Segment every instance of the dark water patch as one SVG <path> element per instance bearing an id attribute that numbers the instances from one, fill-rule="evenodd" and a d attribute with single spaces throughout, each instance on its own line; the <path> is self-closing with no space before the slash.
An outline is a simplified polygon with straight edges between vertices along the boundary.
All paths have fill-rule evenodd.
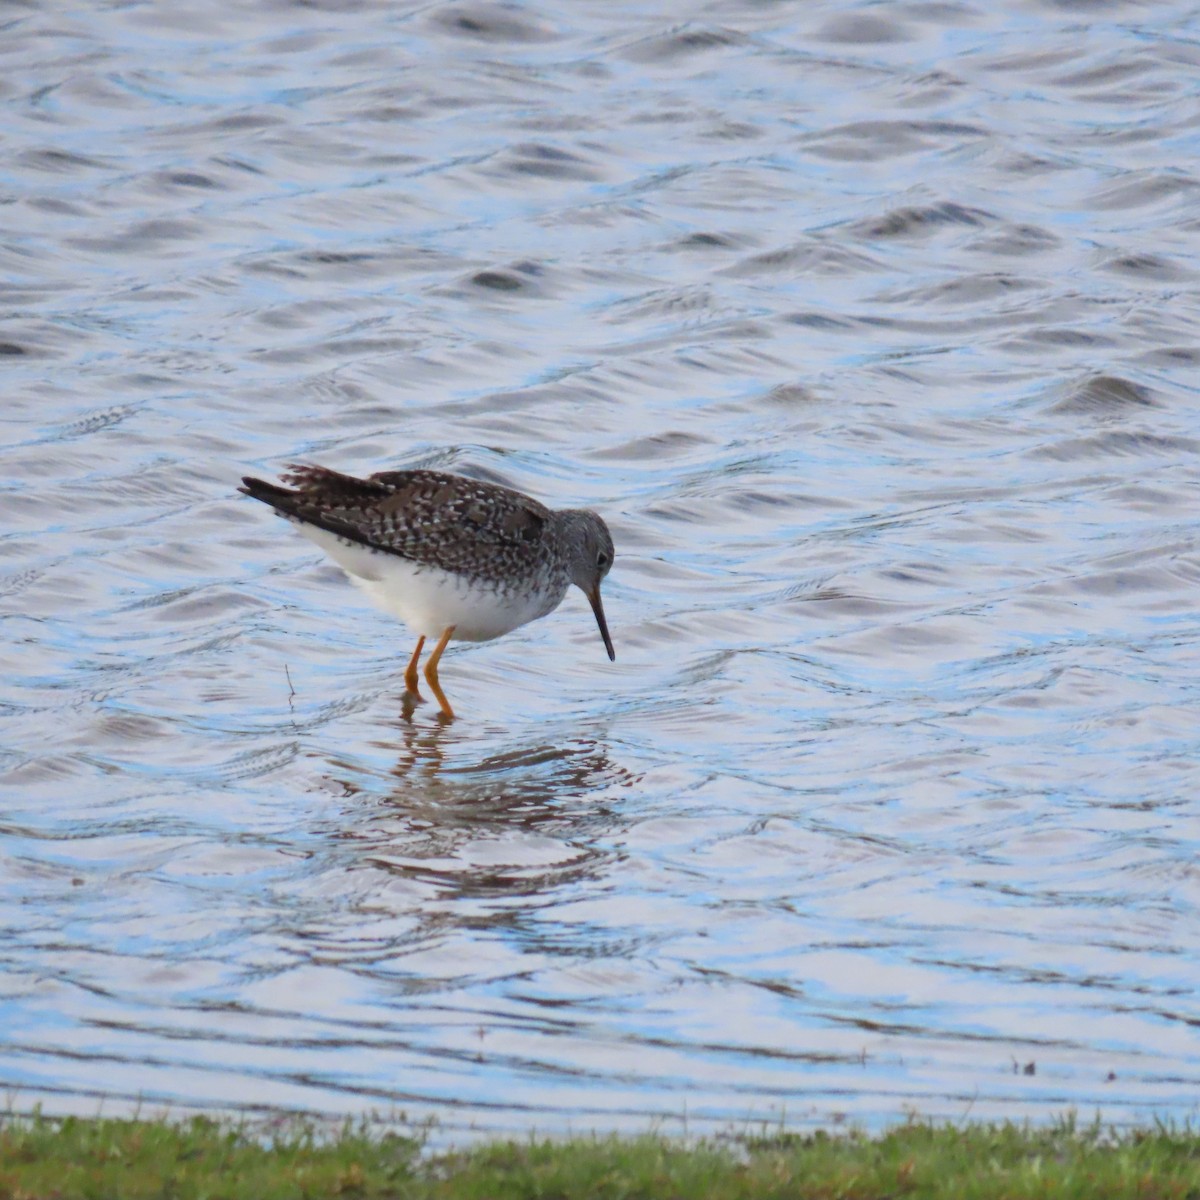
<path id="1" fill-rule="evenodd" d="M 1126 211 L 1149 205 L 1181 201 L 1194 197 L 1200 184 L 1196 179 L 1177 170 L 1173 172 L 1159 171 L 1136 171 L 1094 190 L 1088 200 L 1089 205 L 1101 211 Z"/>
<path id="2" fill-rule="evenodd" d="M 720 50 L 745 44 L 747 40 L 745 36 L 731 29 L 690 26 L 651 36 L 620 48 L 619 56 L 627 61 L 648 64 L 680 62 L 703 55 L 712 50 Z"/>
<path id="3" fill-rule="evenodd" d="M 1045 353 L 1047 347 L 1066 350 L 1079 347 L 1108 348 L 1118 346 L 1118 339 L 1113 335 L 1091 332 L 1072 327 L 1050 326 L 1025 332 L 1021 336 L 1007 339 L 1000 343 L 1002 348 L 1012 353 L 1029 354 Z"/>
<path id="4" fill-rule="evenodd" d="M 325 250 L 321 251 L 298 250 L 254 256 L 240 260 L 238 269 L 250 273 L 291 279 L 349 281 L 370 277 L 393 277 L 406 274 L 417 275 L 447 273 L 462 266 L 460 258 L 426 247 L 411 245 L 377 245 L 367 249 Z"/>
<path id="5" fill-rule="evenodd" d="M 25 202 L 32 210 L 58 217 L 66 217 L 84 220 L 94 216 L 96 203 L 55 196 L 38 196 L 29 198 Z M 9 247 L 9 253 L 13 252 L 13 248 Z"/>
<path id="6" fill-rule="evenodd" d="M 151 610 L 151 619 L 173 627 L 181 623 L 209 622 L 228 619 L 243 611 L 262 610 L 263 602 L 257 598 L 248 596 L 243 593 L 217 587 L 207 587 L 196 590 L 187 589 L 167 595 L 147 598 L 125 608 Z"/>
<path id="7" fill-rule="evenodd" d="M 1096 268 L 1108 272 L 1156 282 L 1176 282 L 1195 279 L 1196 271 L 1184 267 L 1178 262 L 1155 253 L 1106 253 L 1098 256 Z"/>
<path id="8" fill-rule="evenodd" d="M 20 166 L 36 171 L 43 171 L 58 174 L 71 174 L 81 171 L 112 171 L 117 163 L 115 159 L 102 160 L 87 155 L 51 147 L 23 151 L 18 160 Z"/>
<path id="9" fill-rule="evenodd" d="M 238 172 L 253 176 L 262 176 L 264 173 L 262 167 L 248 160 L 228 154 L 217 154 L 210 160 L 217 165 L 226 167 Z"/>
<path id="10" fill-rule="evenodd" d="M 712 443 L 711 439 L 703 435 L 676 430 L 633 439 L 607 447 L 595 457 L 620 461 L 656 461 L 692 455 L 703 447 Z"/>
<path id="11" fill-rule="evenodd" d="M 1165 346 L 1146 351 L 1136 360 L 1143 364 L 1168 369 L 1178 367 L 1192 367 L 1200 365 L 1200 347 L 1186 346 Z"/>
<path id="12" fill-rule="evenodd" d="M 192 131 L 195 135 L 239 133 L 254 133 L 287 125 L 287 118 L 270 113 L 247 111 L 210 119 Z"/>
<path id="13" fill-rule="evenodd" d="M 145 252 L 163 252 L 176 249 L 180 243 L 201 243 L 205 235 L 205 227 L 202 221 L 176 218 L 160 218 L 135 222 L 111 237 L 77 236 L 66 239 L 65 244 L 73 248 L 91 253 L 114 254 L 139 254 Z"/>
<path id="14" fill-rule="evenodd" d="M 487 291 L 505 293 L 519 293 L 530 296 L 542 296 L 546 294 L 545 284 L 547 272 L 542 264 L 530 261 L 521 261 L 508 268 L 492 268 L 479 271 L 469 277 L 469 282 L 473 287 Z"/>
<path id="15" fill-rule="evenodd" d="M 398 99 L 386 99 L 359 111 L 361 120 L 375 122 L 393 127 L 402 127 L 408 123 L 423 119 L 428 115 L 424 107 L 418 104 L 407 104 Z"/>
<path id="16" fill-rule="evenodd" d="M 831 331 L 849 331 L 859 326 L 860 322 L 850 318 L 833 316 L 825 312 L 808 311 L 810 312 L 797 312 L 785 314 L 782 319 L 787 323 L 801 326 L 812 329 Z"/>
<path id="17" fill-rule="evenodd" d="M 884 294 L 876 298 L 882 303 L 912 308 L 919 308 L 930 305 L 962 306 L 976 304 L 990 304 L 1013 295 L 1042 286 L 1037 279 L 1026 279 L 1004 273 L 976 274 Z"/>
<path id="18" fill-rule="evenodd" d="M 157 740 L 173 736 L 175 732 L 173 723 L 166 718 L 127 711 L 117 711 L 110 709 L 99 712 L 93 721 L 90 732 L 95 738 L 120 744 L 125 743 Z"/>
<path id="19" fill-rule="evenodd" d="M 923 237 L 942 229 L 958 227 L 976 228 L 993 223 L 997 219 L 991 212 L 950 202 L 945 202 L 934 205 L 921 207 L 904 207 L 891 210 L 881 217 L 871 217 L 855 223 L 849 230 L 852 235 L 866 239 Z"/>
<path id="20" fill-rule="evenodd" d="M 760 397 L 759 403 L 769 407 L 780 407 L 788 409 L 808 407 L 822 402 L 823 398 L 811 388 L 801 383 L 791 382 L 778 384 Z"/>
<path id="21" fill-rule="evenodd" d="M 172 171 L 162 173 L 157 177 L 161 183 L 170 187 L 199 190 L 216 190 L 222 186 L 212 176 L 193 171 Z"/>
<path id="22" fill-rule="evenodd" d="M 367 336 L 357 332 L 347 332 L 339 335 L 307 340 L 303 344 L 272 350 L 251 352 L 256 362 L 295 365 L 325 362 L 335 363 L 352 354 L 362 356 L 383 356 L 388 354 L 416 350 L 420 344 L 420 339 L 398 333 Z"/>
<path id="23" fill-rule="evenodd" d="M 514 292 L 528 289 L 530 285 L 529 281 L 522 278 L 513 272 L 497 270 L 485 270 L 477 273 L 470 277 L 470 282 L 477 287 L 489 290 L 504 292 Z"/>
<path id="24" fill-rule="evenodd" d="M 643 296 L 621 299 L 612 306 L 605 319 L 612 324 L 641 324 L 648 320 L 683 318 L 689 320 L 702 316 L 712 316 L 714 307 L 714 292 L 706 284 L 653 293 Z"/>
<path id="25" fill-rule="evenodd" d="M 814 40 L 846 45 L 878 45 L 904 42 L 912 40 L 913 35 L 909 26 L 877 11 L 850 13 L 824 21 L 811 35 Z"/>
<path id="26" fill-rule="evenodd" d="M 1007 227 L 968 242 L 966 248 L 974 252 L 990 256 L 998 255 L 1019 257 L 1046 253 L 1060 246 L 1063 241 L 1050 230 L 1034 225 L 1025 224 Z"/>
<path id="27" fill-rule="evenodd" d="M 322 250 L 301 252 L 297 257 L 298 261 L 319 266 L 350 266 L 357 270 L 361 269 L 364 265 L 372 263 L 377 257 L 374 253 L 365 251 L 342 251 Z"/>
<path id="28" fill-rule="evenodd" d="M 751 141 L 765 136 L 763 128 L 759 125 L 749 122 L 719 121 L 708 127 L 699 135 L 701 140 L 707 142 L 728 142 Z"/>
<path id="29" fill-rule="evenodd" d="M 290 260 L 290 256 L 285 256 L 270 254 L 264 257 L 257 257 L 242 264 L 241 269 L 249 273 L 298 280 L 307 278 L 307 274 L 298 265 Z"/>
<path id="30" fill-rule="evenodd" d="M 1113 430 L 1087 437 L 1066 439 L 1047 445 L 1038 446 L 1029 452 L 1032 458 L 1059 461 L 1085 461 L 1102 458 L 1145 457 L 1178 457 L 1182 455 L 1195 455 L 1200 448 L 1200 440 L 1178 435 L 1161 435 L 1145 432 Z"/>
<path id="31" fill-rule="evenodd" d="M 1068 587 L 1059 590 L 1070 590 L 1084 595 L 1112 597 L 1119 600 L 1150 592 L 1160 592 L 1170 595 L 1177 593 L 1181 583 L 1195 584 L 1195 578 L 1182 577 L 1180 572 L 1169 567 L 1145 565 L 1136 570 L 1109 570 L 1096 572 L 1072 579 Z"/>
<path id="32" fill-rule="evenodd" d="M 694 232 L 671 244 L 668 248 L 681 251 L 736 250 L 743 248 L 749 239 L 739 235 L 703 232 Z"/>
<path id="33" fill-rule="evenodd" d="M 1159 403 L 1152 390 L 1144 385 L 1115 375 L 1097 374 L 1068 385 L 1061 396 L 1049 406 L 1049 411 L 1061 414 L 1075 414 L 1104 417 L 1115 417 L 1156 407 Z"/>
<path id="34" fill-rule="evenodd" d="M 1145 73 L 1153 68 L 1151 63 L 1122 57 L 1077 70 L 1071 70 L 1056 77 L 1054 81 L 1059 87 L 1090 89 L 1098 85 L 1108 86 Z"/>
<path id="35" fill-rule="evenodd" d="M 1064 64 L 1079 61 L 1079 51 L 1077 43 L 1070 43 L 1038 41 L 1013 49 L 1003 48 L 995 55 L 980 55 L 975 61 L 978 67 L 988 73 L 1006 78 L 1035 78 L 1039 80 L 1057 70 Z"/>
<path id="36" fill-rule="evenodd" d="M 816 619 L 845 618 L 873 618 L 883 616 L 893 617 L 905 612 L 918 611 L 913 604 L 866 594 L 856 594 L 834 588 L 816 589 L 808 594 L 795 597 L 792 606 L 797 615 L 803 617 L 809 615 Z"/>
<path id="37" fill-rule="evenodd" d="M 706 497 L 701 501 L 690 499 L 664 499 L 643 505 L 642 511 L 652 520 L 659 520 L 690 525 L 714 520 L 718 514 L 717 507 L 712 497 Z"/>
<path id="38" fill-rule="evenodd" d="M 64 782 L 89 775 L 92 765 L 88 757 L 82 754 L 42 754 L 27 759 L 12 766 L 0 773 L 0 782 L 12 787 L 30 786 L 52 782 Z"/>
<path id="39" fill-rule="evenodd" d="M 1107 495 L 1112 502 L 1128 508 L 1149 513 L 1162 514 L 1177 506 L 1178 499 L 1174 491 L 1167 487 L 1156 487 L 1149 484 L 1131 483 L 1110 489 Z"/>
<path id="40" fill-rule="evenodd" d="M 811 276 L 829 275 L 838 276 L 876 272 L 879 268 L 879 262 L 864 253 L 816 239 L 754 254 L 731 266 L 722 269 L 722 274 L 740 277 L 756 277 L 777 273 Z"/>
<path id="41" fill-rule="evenodd" d="M 901 101 L 903 106 L 917 108 L 934 107 L 948 100 L 957 90 L 966 86 L 964 79 L 949 69 L 939 68 L 921 74 L 910 80 L 905 81 Z"/>
<path id="42" fill-rule="evenodd" d="M 519 45 L 544 43 L 555 40 L 560 36 L 549 22 L 533 19 L 534 9 L 523 10 L 508 4 L 454 3 L 439 5 L 424 18 L 440 32 L 467 40 L 498 44 L 511 43 Z"/>
<path id="43" fill-rule="evenodd" d="M 1060 158 L 1042 154 L 1035 154 L 1007 147 L 996 148 L 990 156 L 997 171 L 1006 179 L 1017 178 L 1032 178 L 1063 173 L 1070 166 Z"/>
<path id="44" fill-rule="evenodd" d="M 751 513 L 766 513 L 773 512 L 780 514 L 786 511 L 796 511 L 803 508 L 825 508 L 825 502 L 818 498 L 795 493 L 776 487 L 732 487 L 723 489 L 720 498 L 723 505 L 736 512 Z"/>
<path id="45" fill-rule="evenodd" d="M 4 355 L 11 359 L 50 359 L 77 356 L 91 346 L 100 335 L 99 331 L 87 329 L 82 322 L 74 322 L 69 325 L 46 319 L 16 317 L 3 322 L 3 340 L 7 347 Z"/>
<path id="46" fill-rule="evenodd" d="M 948 123 L 909 121 L 870 121 L 853 123 L 803 137 L 800 141 L 807 151 L 820 157 L 841 161 L 878 161 L 922 153 L 951 141 L 956 145 L 965 139 L 987 136 L 982 128 Z"/>
<path id="47" fill-rule="evenodd" d="M 507 148 L 490 161 L 485 168 L 488 173 L 569 181 L 595 182 L 605 177 L 606 171 L 581 154 L 545 142 L 524 142 Z"/>

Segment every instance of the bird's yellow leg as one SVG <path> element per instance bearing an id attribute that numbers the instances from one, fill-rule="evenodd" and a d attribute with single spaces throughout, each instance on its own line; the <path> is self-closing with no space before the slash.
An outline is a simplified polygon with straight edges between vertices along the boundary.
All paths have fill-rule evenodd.
<path id="1" fill-rule="evenodd" d="M 418 664 L 425 641 L 423 634 L 419 639 L 405 672 L 405 683 L 407 691 L 416 697 L 420 697 L 418 682 Z"/>
<path id="2" fill-rule="evenodd" d="M 455 630 L 455 626 L 450 626 L 443 633 L 427 662 L 424 671 L 426 679 L 445 716 L 451 718 L 455 715 L 442 690 L 439 683 L 437 670 L 439 661 Z"/>

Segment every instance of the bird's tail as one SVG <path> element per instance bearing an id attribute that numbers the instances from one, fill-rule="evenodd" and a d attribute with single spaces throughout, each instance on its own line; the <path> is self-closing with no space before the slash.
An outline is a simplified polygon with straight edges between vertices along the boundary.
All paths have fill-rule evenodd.
<path id="1" fill-rule="evenodd" d="M 353 508 L 362 505 L 368 505 L 388 496 L 391 489 L 374 479 L 361 479 L 320 466 L 303 464 L 292 464 L 281 476 L 283 483 L 293 485 L 294 490 L 252 477 L 244 477 L 239 491 L 272 506 L 278 511 L 294 515 L 301 510 Z"/>

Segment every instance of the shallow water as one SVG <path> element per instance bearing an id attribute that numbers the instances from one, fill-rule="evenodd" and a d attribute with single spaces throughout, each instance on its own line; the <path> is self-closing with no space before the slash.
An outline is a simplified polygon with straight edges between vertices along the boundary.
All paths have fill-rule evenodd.
<path id="1" fill-rule="evenodd" d="M 889 1121 L 903 1114 L 1046 1119 L 1069 1108 L 1119 1122 L 1196 1116 L 1200 937 L 1200 464 L 1198 191 L 1200 23 L 1191 7 L 1166 4 L 773 4 L 645 5 L 275 4 L 250 12 L 202 0 L 186 7 L 12 8 L 0 44 L 4 144 L 0 604 L 4 690 L 0 700 L 0 1079 L 16 1107 L 115 1112 L 137 1104 L 437 1115 L 451 1132 Z M 362 472 L 422 464 L 471 471 L 609 518 L 619 553 L 606 593 L 618 658 L 609 665 L 583 597 L 499 642 L 450 650 L 441 672 L 457 721 L 400 706 L 409 634 L 365 603 L 306 541 L 234 491 L 240 473 L 272 474 L 296 459 Z"/>

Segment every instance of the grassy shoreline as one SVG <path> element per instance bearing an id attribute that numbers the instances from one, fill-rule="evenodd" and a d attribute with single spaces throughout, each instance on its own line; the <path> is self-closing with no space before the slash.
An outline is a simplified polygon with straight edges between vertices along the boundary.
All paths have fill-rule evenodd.
<path id="1" fill-rule="evenodd" d="M 1095 1197 L 1176 1200 L 1200 1197 L 1200 1132 L 1162 1127 L 1123 1132 L 1065 1121 L 1049 1128 L 994 1124 L 938 1125 L 912 1121 L 875 1136 L 852 1133 L 743 1137 L 687 1143 L 657 1135 L 490 1142 L 452 1153 L 427 1154 L 420 1139 L 347 1126 L 336 1135 L 323 1135 L 304 1123 L 267 1133 L 263 1127 L 197 1118 L 181 1121 L 46 1116 L 0 1116 L 0 1200 L 162 1200 L 321 1200 L 326 1197 L 461 1200 L 582 1197 L 618 1200 L 700 1197 L 737 1200 L 789 1197 L 876 1200 L 905 1196 L 952 1200 Z"/>

